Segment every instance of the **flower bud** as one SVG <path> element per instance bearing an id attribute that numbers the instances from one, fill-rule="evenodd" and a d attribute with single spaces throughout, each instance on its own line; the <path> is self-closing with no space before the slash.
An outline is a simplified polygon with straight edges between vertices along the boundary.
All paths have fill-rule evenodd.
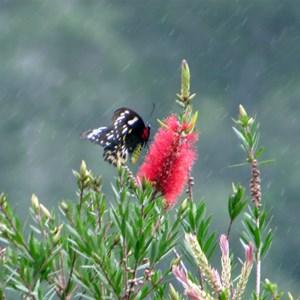
<path id="1" fill-rule="evenodd" d="M 173 265 L 178 266 L 182 260 L 181 256 L 178 256 L 178 257 L 174 259 L 171 263 L 172 267 Z"/>
<path id="2" fill-rule="evenodd" d="M 61 209 L 65 211 L 68 210 L 68 206 L 66 202 L 64 201 L 63 200 L 60 204 Z"/>
<path id="3" fill-rule="evenodd" d="M 39 206 L 39 202 L 37 196 L 34 194 L 32 194 L 31 201 L 32 207 L 36 213 L 38 211 L 40 207 Z"/>
<path id="4" fill-rule="evenodd" d="M 184 211 L 187 207 L 188 205 L 188 201 L 190 201 L 186 198 L 185 198 L 182 203 L 181 205 L 181 209 Z"/>
<path id="5" fill-rule="evenodd" d="M 184 101 L 187 100 L 190 94 L 190 74 L 189 67 L 186 61 L 187 60 L 183 60 L 182 62 L 182 66 L 181 83 L 181 96 Z"/>
<path id="6" fill-rule="evenodd" d="M 248 117 L 247 116 L 247 114 L 243 106 L 240 104 L 239 107 L 239 114 L 240 118 Z"/>
<path id="7" fill-rule="evenodd" d="M 80 174 L 82 177 L 86 177 L 84 176 L 88 175 L 88 173 L 85 161 L 83 160 L 81 161 L 80 170 Z"/>
<path id="8" fill-rule="evenodd" d="M 251 265 L 253 264 L 254 256 L 254 247 L 252 243 L 253 242 L 249 242 L 249 243 L 245 248 L 245 252 L 246 262 Z"/>
<path id="9" fill-rule="evenodd" d="M 60 224 L 58 228 L 55 228 L 57 229 L 53 232 L 54 234 L 53 239 L 53 243 L 57 243 L 58 239 L 59 240 L 62 227 L 63 227 L 63 224 L 61 224 L 61 226 Z"/>
<path id="10" fill-rule="evenodd" d="M 254 123 L 254 119 L 252 117 L 250 118 L 249 118 L 248 122 L 248 126 L 250 126 Z"/>
<path id="11" fill-rule="evenodd" d="M 177 292 L 171 283 L 170 285 L 169 283 L 169 294 L 172 300 L 179 300 L 180 298 Z"/>
<path id="12" fill-rule="evenodd" d="M 233 181 L 232 183 L 232 188 L 233 194 L 236 194 L 237 193 L 237 189 Z"/>
<path id="13" fill-rule="evenodd" d="M 225 234 L 221 234 L 219 241 L 222 254 L 222 255 L 227 256 L 229 256 L 229 244 L 227 236 Z"/>
<path id="14" fill-rule="evenodd" d="M 51 217 L 51 215 L 48 209 L 42 204 L 39 205 L 39 206 L 41 210 L 41 211 L 45 216 L 46 218 L 50 219 Z"/>
<path id="15" fill-rule="evenodd" d="M 288 294 L 288 300 L 293 300 L 294 299 L 291 293 L 290 292 L 286 293 Z"/>
<path id="16" fill-rule="evenodd" d="M 183 123 L 183 127 L 184 131 L 188 133 L 193 131 L 195 127 L 198 116 L 198 111 L 196 111 L 196 112 L 193 116 L 190 121 L 184 124 Z"/>
<path id="17" fill-rule="evenodd" d="M 5 193 L 1 193 L 0 196 L 0 205 L 4 210 L 7 206 L 7 197 L 3 194 Z"/>
<path id="18" fill-rule="evenodd" d="M 4 232 L 8 231 L 8 227 L 3 223 L 0 223 L 0 233 L 2 234 Z"/>

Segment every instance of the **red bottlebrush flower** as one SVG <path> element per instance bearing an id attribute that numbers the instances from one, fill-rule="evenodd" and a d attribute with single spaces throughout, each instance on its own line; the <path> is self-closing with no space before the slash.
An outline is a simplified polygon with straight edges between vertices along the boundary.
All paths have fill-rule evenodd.
<path id="1" fill-rule="evenodd" d="M 197 133 L 184 133 L 189 128 L 189 124 L 180 124 L 175 115 L 172 115 L 163 121 L 167 127 L 161 127 L 156 135 L 143 164 L 140 169 L 137 176 L 140 181 L 144 177 L 155 185 L 156 189 L 162 193 L 169 208 L 171 206 L 176 202 L 177 198 L 181 193 L 188 179 L 191 168 L 196 158 L 195 143 L 197 139 Z"/>

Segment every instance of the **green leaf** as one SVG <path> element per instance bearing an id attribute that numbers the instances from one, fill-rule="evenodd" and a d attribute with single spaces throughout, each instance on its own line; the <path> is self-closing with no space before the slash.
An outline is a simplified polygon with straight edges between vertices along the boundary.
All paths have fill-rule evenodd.
<path id="1" fill-rule="evenodd" d="M 32 225 L 30 225 L 30 227 L 32 230 L 34 232 L 39 235 L 41 234 L 41 230 L 38 228 Z"/>
<path id="2" fill-rule="evenodd" d="M 140 252 L 142 248 L 142 243 L 141 239 L 138 239 L 135 245 L 134 254 L 135 261 L 136 260 L 140 259 L 139 258 Z"/>
<path id="3" fill-rule="evenodd" d="M 273 163 L 276 162 L 276 159 L 270 159 L 272 160 L 267 160 L 259 162 L 258 165 L 268 165 Z"/>
<path id="4" fill-rule="evenodd" d="M 260 218 L 260 209 L 256 206 L 255 205 L 253 209 L 253 213 L 254 215 L 256 220 Z"/>
<path id="5" fill-rule="evenodd" d="M 255 154 L 254 158 L 256 159 L 260 157 L 259 156 L 263 153 L 264 149 L 264 147 L 261 147 Z"/>
<path id="6" fill-rule="evenodd" d="M 205 212 L 206 206 L 205 208 L 205 204 L 203 201 L 201 204 L 200 202 L 200 206 L 196 209 L 196 213 L 195 220 L 197 224 L 199 221 L 203 216 Z"/>
<path id="7" fill-rule="evenodd" d="M 264 210 L 263 212 L 262 210 L 259 224 L 259 228 L 262 229 L 264 226 L 267 216 L 266 212 Z"/>
<path id="8" fill-rule="evenodd" d="M 155 205 L 155 201 L 150 202 L 145 208 L 144 211 L 145 216 L 146 216 L 154 209 L 156 204 Z"/>
<path id="9" fill-rule="evenodd" d="M 254 151 L 258 146 L 260 138 L 260 134 L 259 131 L 256 131 L 254 135 L 253 136 L 253 147 L 252 147 Z"/>
<path id="10" fill-rule="evenodd" d="M 86 194 L 82 199 L 83 203 L 89 201 L 91 198 L 91 192 L 87 192 Z"/>
<path id="11" fill-rule="evenodd" d="M 239 167 L 249 165 L 249 164 L 247 161 L 246 163 L 242 163 L 230 165 L 229 168 Z M 244 151 L 244 148 L 243 149 Z"/>
<path id="12" fill-rule="evenodd" d="M 28 294 L 30 292 L 26 286 L 22 284 L 16 284 L 15 287 L 16 289 L 20 290 L 20 291 L 25 293 Z"/>
<path id="13" fill-rule="evenodd" d="M 150 246 L 150 255 L 149 259 L 150 261 L 150 265 L 153 265 L 155 262 L 157 257 L 158 249 L 158 244 L 157 240 L 152 240 L 152 242 Z"/>
<path id="14" fill-rule="evenodd" d="M 261 251 L 261 256 L 264 256 L 269 250 L 271 246 L 273 239 L 273 234 L 271 230 L 270 230 L 267 235 L 263 244 Z"/>
<path id="15" fill-rule="evenodd" d="M 126 202 L 127 196 L 127 190 L 126 186 L 123 186 L 121 190 L 121 202 L 124 203 Z"/>
<path id="16" fill-rule="evenodd" d="M 127 229 L 126 219 L 124 218 L 122 218 L 120 224 L 120 228 L 122 236 L 126 239 L 126 227 Z"/>
<path id="17" fill-rule="evenodd" d="M 77 238 L 79 240 L 81 240 L 81 237 L 77 230 L 74 228 L 73 227 L 73 226 L 67 224 L 66 227 L 70 234 Z"/>
<path id="18" fill-rule="evenodd" d="M 38 244 L 42 244 L 39 242 L 38 243 L 36 239 L 33 234 L 32 232 L 30 235 L 30 236 L 28 245 L 30 250 L 30 252 L 33 258 L 36 259 L 40 256 L 39 255 L 37 248 Z"/>
<path id="19" fill-rule="evenodd" d="M 104 214 L 106 208 L 106 204 L 105 197 L 103 197 L 103 198 L 100 205 L 99 215 L 101 218 Z"/>
<path id="20" fill-rule="evenodd" d="M 123 286 L 122 281 L 123 283 L 122 277 L 123 279 L 123 274 L 120 270 L 119 268 L 116 272 L 117 274 L 113 276 L 112 277 L 114 284 L 115 289 L 116 287 L 117 293 L 117 294 L 121 294 L 122 288 Z"/>
<path id="21" fill-rule="evenodd" d="M 238 217 L 248 202 L 247 198 L 245 201 L 244 199 L 244 201 L 240 203 L 235 206 L 232 212 L 231 219 L 233 221 Z"/>
<path id="22" fill-rule="evenodd" d="M 247 145 L 247 141 L 243 134 L 237 129 L 234 127 L 232 127 L 233 130 L 238 138 L 239 139 L 243 142 L 241 143 L 246 143 Z"/>
<path id="23" fill-rule="evenodd" d="M 230 196 L 228 200 L 228 212 L 231 220 L 232 220 L 233 210 L 233 205 L 234 207 L 233 203 L 234 197 L 232 196 Z"/>
<path id="24" fill-rule="evenodd" d="M 255 234 L 255 228 L 252 223 L 251 220 L 247 219 L 245 219 L 244 222 L 245 226 L 254 237 Z"/>
<path id="25" fill-rule="evenodd" d="M 149 291 L 149 287 L 145 285 L 141 288 L 141 289 L 136 298 L 139 299 L 145 299 Z"/>
<path id="26" fill-rule="evenodd" d="M 212 232 L 205 242 L 203 249 L 204 253 L 206 254 L 212 245 L 212 244 L 217 242 L 215 240 L 216 234 L 215 230 L 214 232 Z"/>
<path id="27" fill-rule="evenodd" d="M 220 294 L 220 299 L 223 300 L 228 300 L 229 299 L 228 294 L 229 296 L 229 292 L 228 289 L 223 290 Z"/>
<path id="28" fill-rule="evenodd" d="M 255 227 L 254 235 L 254 239 L 255 243 L 257 249 L 259 249 L 261 245 L 261 235 L 260 231 L 258 227 Z"/>
<path id="29" fill-rule="evenodd" d="M 173 232 L 175 229 L 176 231 L 176 229 L 180 223 L 181 223 L 184 216 L 181 216 L 180 213 L 177 215 L 177 218 L 173 224 L 170 231 Z"/>
<path id="30" fill-rule="evenodd" d="M 189 210 L 188 216 L 189 220 L 189 224 L 192 231 L 195 231 L 195 222 L 194 215 L 192 210 Z"/>
<path id="31" fill-rule="evenodd" d="M 153 285 L 157 284 L 162 277 L 161 276 L 161 271 L 159 270 L 155 270 L 152 278 L 152 284 L 155 284 Z"/>
<path id="32" fill-rule="evenodd" d="M 247 203 L 247 199 L 243 199 L 245 189 L 241 186 L 239 185 L 235 186 L 234 184 L 233 190 L 233 194 L 229 196 L 228 205 L 228 209 L 230 218 L 232 222 L 234 221 L 241 212 Z"/>
<path id="33" fill-rule="evenodd" d="M 120 198 L 119 192 L 114 185 L 111 185 L 115 199 L 118 201 Z"/>
<path id="34" fill-rule="evenodd" d="M 211 261 L 209 260 L 213 257 L 212 256 L 214 253 L 218 245 L 218 244 L 219 243 L 215 242 L 208 252 L 206 254 L 208 260 Z"/>

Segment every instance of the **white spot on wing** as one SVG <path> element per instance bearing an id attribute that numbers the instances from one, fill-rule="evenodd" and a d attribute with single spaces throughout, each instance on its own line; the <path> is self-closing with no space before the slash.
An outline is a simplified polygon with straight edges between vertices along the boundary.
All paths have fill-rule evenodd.
<path id="1" fill-rule="evenodd" d="M 91 131 L 92 132 L 88 134 L 87 138 L 90 139 L 94 137 L 92 136 L 98 135 L 103 131 L 107 129 L 107 127 L 101 127 L 96 129 L 95 129 Z"/>
<path id="2" fill-rule="evenodd" d="M 138 122 L 138 117 L 137 116 L 132 119 L 128 121 L 129 126 L 130 125 L 133 125 L 137 120 Z"/>

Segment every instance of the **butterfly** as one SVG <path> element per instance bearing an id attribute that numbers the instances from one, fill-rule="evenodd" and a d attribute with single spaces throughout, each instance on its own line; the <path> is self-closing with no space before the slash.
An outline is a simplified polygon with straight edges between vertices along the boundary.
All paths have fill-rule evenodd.
<path id="1" fill-rule="evenodd" d="M 103 146 L 104 150 L 103 154 L 104 160 L 115 166 L 119 164 L 125 165 L 129 157 L 130 157 L 132 164 L 136 163 L 140 154 L 142 147 L 146 145 L 149 139 L 150 133 L 150 126 L 146 126 L 142 118 L 134 111 L 128 108 L 123 107 L 116 110 L 112 117 L 112 124 L 107 127 L 101 127 L 88 130 L 81 134 L 81 138 L 87 139 L 96 144 Z"/>

